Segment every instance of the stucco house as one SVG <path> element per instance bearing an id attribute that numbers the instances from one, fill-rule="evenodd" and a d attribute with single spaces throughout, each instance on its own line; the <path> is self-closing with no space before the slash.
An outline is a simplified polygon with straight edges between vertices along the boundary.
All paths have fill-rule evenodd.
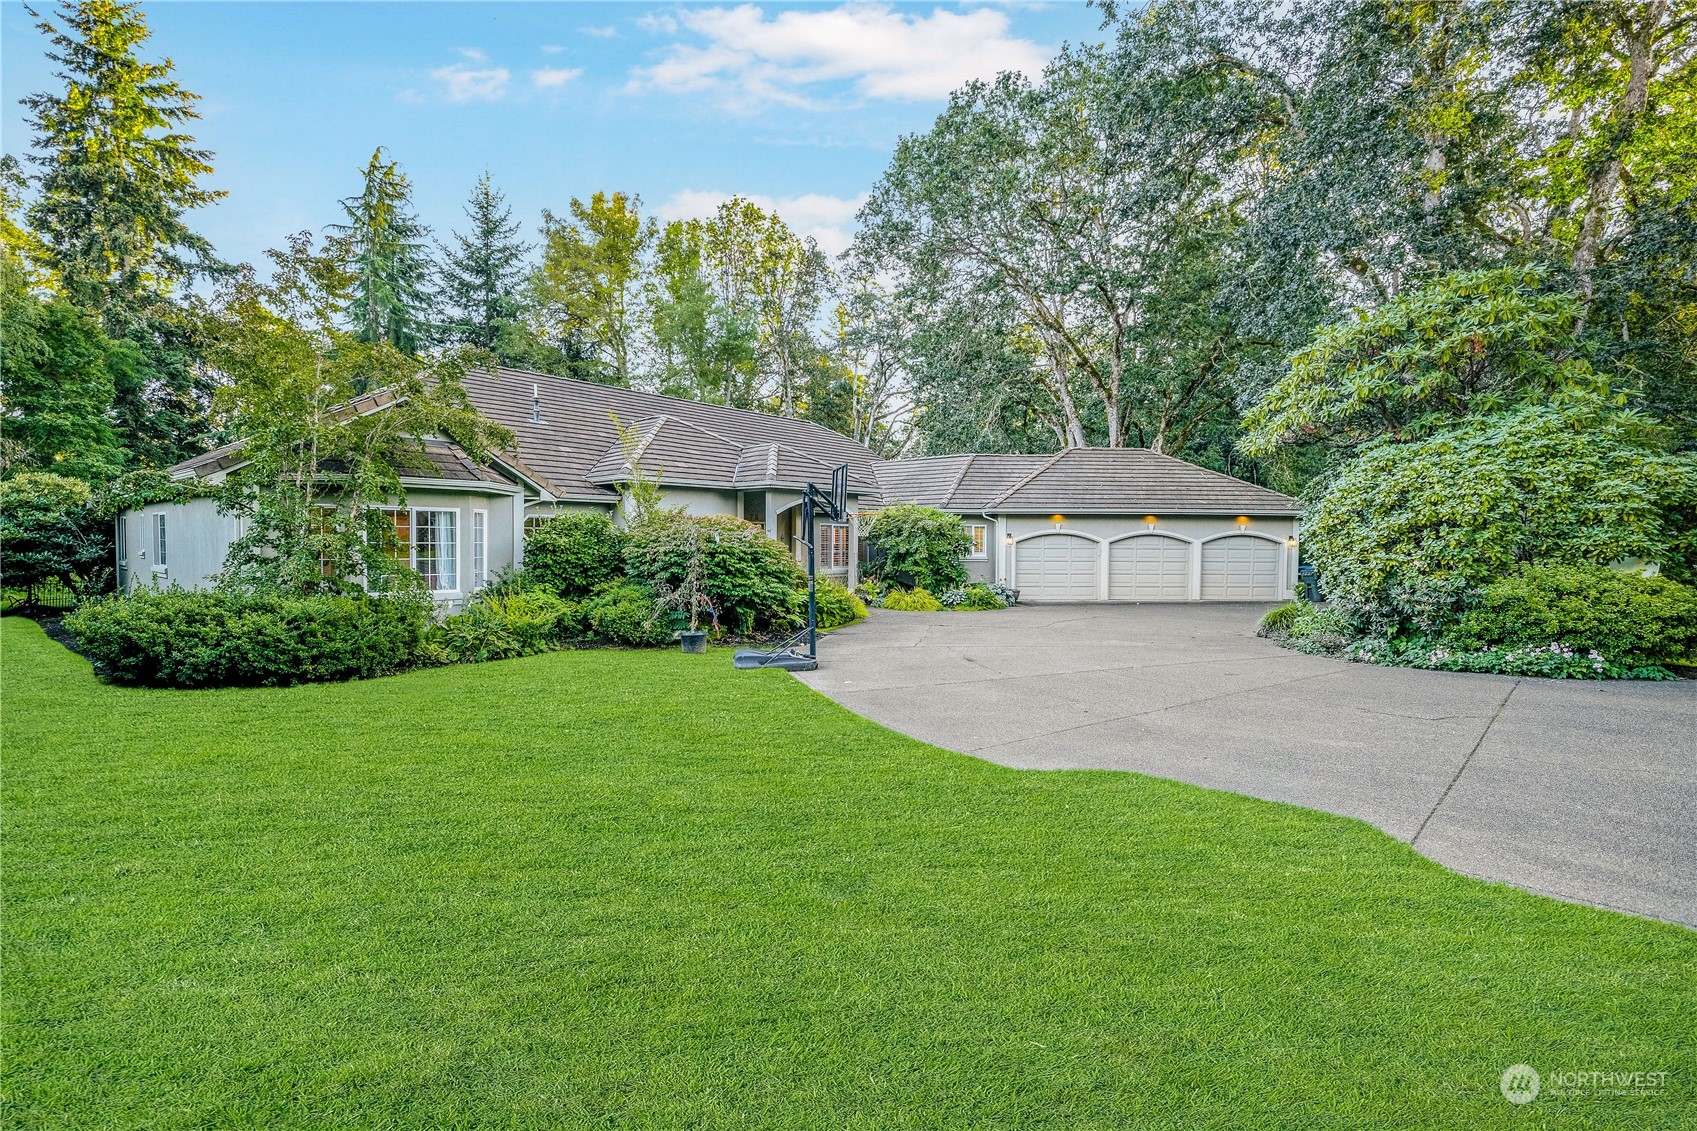
<path id="1" fill-rule="evenodd" d="M 401 477 L 407 498 L 393 500 L 392 518 L 409 559 L 443 605 L 454 609 L 501 569 L 522 564 L 525 529 L 564 511 L 599 509 L 622 521 L 618 488 L 635 466 L 661 482 L 666 504 L 697 514 L 732 514 L 757 524 L 805 558 L 799 508 L 806 483 L 827 483 L 834 466 L 849 466 L 849 510 L 861 517 L 898 500 L 935 506 L 962 515 L 975 542 L 967 563 L 973 577 L 1015 585 L 1026 600 L 1275 600 L 1288 593 L 1295 579 L 1296 503 L 1287 497 L 1175 459 L 1140 450 L 1075 449 L 1050 456 L 976 455 L 882 462 L 852 440 L 811 422 L 541 374 L 496 368 L 467 375 L 464 388 L 480 412 L 514 432 L 517 448 L 477 464 L 448 439 L 428 438 L 421 463 Z M 130 510 L 117 520 L 119 585 L 207 586 L 240 531 L 237 518 L 219 513 L 213 499 Z M 818 525 L 818 571 L 851 587 L 858 580 L 859 522 Z M 217 484 L 243 464 L 239 443 L 171 467 L 173 477 Z M 381 412 L 384 394 L 376 393 L 356 408 Z"/>

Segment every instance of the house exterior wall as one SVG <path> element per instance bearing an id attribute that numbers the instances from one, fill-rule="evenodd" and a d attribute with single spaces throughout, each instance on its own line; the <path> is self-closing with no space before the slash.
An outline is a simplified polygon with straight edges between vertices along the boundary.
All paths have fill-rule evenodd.
<path id="1" fill-rule="evenodd" d="M 120 538 L 117 554 L 122 588 L 127 592 L 142 587 L 202 589 L 211 587 L 233 541 L 241 535 L 239 518 L 218 512 L 216 500 L 204 497 L 181 504 L 164 504 L 128 511 L 119 520 Z M 456 587 L 435 594 L 436 601 L 451 611 L 459 609 L 473 590 L 474 548 L 474 511 L 485 513 L 485 579 L 516 564 L 522 553 L 522 536 L 515 537 L 523 522 L 516 492 L 479 492 L 416 486 L 408 490 L 405 504 L 408 508 L 455 511 Z M 162 569 L 155 563 L 154 534 L 158 515 L 166 519 L 167 563 Z"/>
<path id="2" fill-rule="evenodd" d="M 140 588 L 171 588 L 201 589 L 211 586 L 214 575 L 221 571 L 229 546 L 239 535 L 239 519 L 218 512 L 216 499 L 199 497 L 180 504 L 158 504 L 126 512 L 117 522 L 116 568 L 120 586 L 125 593 Z M 156 543 L 157 522 L 162 517 L 165 523 L 167 563 L 159 565 Z"/>

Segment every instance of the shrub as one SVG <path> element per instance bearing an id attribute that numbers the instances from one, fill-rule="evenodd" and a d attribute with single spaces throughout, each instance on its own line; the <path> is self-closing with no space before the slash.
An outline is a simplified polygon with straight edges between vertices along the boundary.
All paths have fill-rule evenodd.
<path id="1" fill-rule="evenodd" d="M 1488 647 L 1518 649 L 1558 644 L 1573 652 L 1596 652 L 1609 661 L 1631 665 L 1682 659 L 1697 651 L 1697 590 L 1670 580 L 1594 566 L 1532 566 L 1485 587 L 1475 603 L 1441 638 L 1447 649 L 1471 651 Z"/>
<path id="2" fill-rule="evenodd" d="M 409 597 L 247 595 L 223 591 L 169 590 L 145 590 L 88 604 L 65 618 L 65 624 L 102 671 L 116 681 L 173 687 L 270 686 L 371 677 L 399 670 L 412 662 L 424 636 L 429 600 Z"/>
<path id="3" fill-rule="evenodd" d="M 610 516 L 601 512 L 572 512 L 562 514 L 543 523 L 525 537 L 525 572 L 530 581 L 564 598 L 583 599 L 598 587 L 622 577 L 626 534 L 614 525 Z"/>
<path id="4" fill-rule="evenodd" d="M 90 488 L 82 480 L 46 473 L 24 473 L 0 483 L 0 570 L 8 586 L 23 588 L 54 580 L 67 581 L 88 576 L 108 565 L 113 553 L 109 527 L 90 506 Z"/>
<path id="5" fill-rule="evenodd" d="M 430 659 L 444 663 L 472 663 L 537 654 L 554 648 L 563 637 L 562 624 L 574 608 L 567 602 L 543 590 L 485 592 L 472 599 L 463 612 L 445 620 L 430 631 L 426 642 L 431 648 Z"/>
<path id="6" fill-rule="evenodd" d="M 940 601 L 924 588 L 920 587 L 909 591 L 894 589 L 884 597 L 882 608 L 900 611 L 915 611 L 930 612 L 941 611 L 943 607 Z"/>
<path id="7" fill-rule="evenodd" d="M 863 577 L 855 588 L 854 594 L 869 606 L 877 606 L 882 604 L 883 598 L 888 591 L 888 587 L 875 578 Z"/>
<path id="8" fill-rule="evenodd" d="M 1012 587 L 996 582 L 990 582 L 986 587 L 1003 602 L 1003 607 L 1010 607 L 1017 604 L 1018 590 Z"/>
<path id="9" fill-rule="evenodd" d="M 867 608 L 860 598 L 835 582 L 821 581 L 816 588 L 817 623 L 819 628 L 836 628 L 868 616 Z"/>
<path id="10" fill-rule="evenodd" d="M 725 626 L 743 634 L 762 627 L 791 625 L 804 609 L 806 576 L 784 547 L 755 525 L 727 515 L 698 516 L 661 512 L 628 532 L 625 553 L 626 570 L 631 580 L 655 593 L 674 593 L 688 586 L 693 564 L 697 566 L 700 586 Z"/>
<path id="11" fill-rule="evenodd" d="M 972 549 L 971 539 L 958 516 L 928 507 L 900 504 L 878 511 L 866 536 L 876 551 L 875 569 L 881 579 L 899 581 L 935 591 L 945 591 L 965 587 L 969 575 L 960 558 Z"/>
<path id="12" fill-rule="evenodd" d="M 582 615 L 588 632 L 605 641 L 635 646 L 663 645 L 671 639 L 673 629 L 666 611 L 660 608 L 651 591 L 638 585 L 627 583 L 614 583 L 602 587 L 582 605 Z"/>
<path id="13" fill-rule="evenodd" d="M 966 611 L 1005 609 L 1007 602 L 986 584 L 974 584 L 945 592 L 939 599 L 941 605 L 945 608 Z"/>
<path id="14" fill-rule="evenodd" d="M 1447 582 L 1477 587 L 1504 577 L 1524 562 L 1602 565 L 1628 557 L 1658 563 L 1680 580 L 1697 554 L 1697 530 L 1688 519 L 1697 502 L 1697 458 L 1658 451 L 1639 419 L 1585 405 L 1536 404 L 1507 412 L 1470 418 L 1414 443 L 1383 440 L 1369 445 L 1339 473 L 1304 522 L 1304 533 L 1328 594 L 1360 606 L 1380 605 L 1391 590 Z"/>

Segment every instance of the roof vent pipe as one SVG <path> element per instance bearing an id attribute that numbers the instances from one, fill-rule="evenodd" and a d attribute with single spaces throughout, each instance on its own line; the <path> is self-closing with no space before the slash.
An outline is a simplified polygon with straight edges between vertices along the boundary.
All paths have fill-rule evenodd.
<path id="1" fill-rule="evenodd" d="M 544 423 L 541 413 L 539 386 L 533 383 L 532 390 L 533 389 L 531 422 L 536 423 Z"/>

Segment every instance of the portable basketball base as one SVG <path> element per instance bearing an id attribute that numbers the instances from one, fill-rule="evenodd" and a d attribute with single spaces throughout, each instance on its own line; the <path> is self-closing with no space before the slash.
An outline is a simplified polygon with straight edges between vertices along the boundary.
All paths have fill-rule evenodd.
<path id="1" fill-rule="evenodd" d="M 809 671 L 818 668 L 817 649 L 816 563 L 815 516 L 821 514 L 836 523 L 847 522 L 847 482 L 848 468 L 846 464 L 833 469 L 829 495 L 811 482 L 805 486 L 802 503 L 803 532 L 802 539 L 807 551 L 808 593 L 807 626 L 775 649 L 738 649 L 734 655 L 734 666 L 740 669 L 772 668 L 791 671 Z"/>

